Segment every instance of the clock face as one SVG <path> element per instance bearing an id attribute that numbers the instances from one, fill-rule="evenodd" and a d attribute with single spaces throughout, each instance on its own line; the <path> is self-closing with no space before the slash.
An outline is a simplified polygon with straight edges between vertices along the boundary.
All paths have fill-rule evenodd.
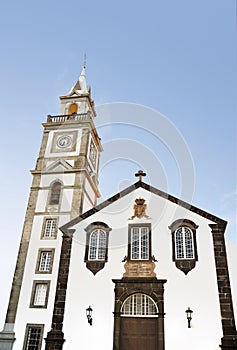
<path id="1" fill-rule="evenodd" d="M 57 139 L 57 146 L 60 148 L 67 148 L 71 146 L 72 144 L 72 140 L 71 136 L 65 135 L 61 136 Z"/>

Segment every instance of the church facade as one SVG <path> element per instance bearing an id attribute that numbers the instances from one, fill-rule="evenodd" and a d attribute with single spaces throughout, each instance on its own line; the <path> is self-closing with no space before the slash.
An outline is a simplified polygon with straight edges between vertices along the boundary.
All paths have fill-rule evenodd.
<path id="1" fill-rule="evenodd" d="M 86 82 L 84 67 L 81 75 L 68 94 L 60 97 L 60 114 L 56 116 L 49 115 L 43 125 L 44 131 L 40 150 L 35 169 L 32 171 L 33 179 L 4 327 L 0 335 L 0 350 L 70 350 L 74 349 L 123 350 L 164 350 L 183 349 L 232 350 L 237 349 L 237 336 L 225 245 L 226 221 L 147 184 L 142 169 L 136 174 L 137 178 L 132 185 L 97 205 L 99 160 L 103 149 L 94 122 L 96 114 L 90 88 Z"/>

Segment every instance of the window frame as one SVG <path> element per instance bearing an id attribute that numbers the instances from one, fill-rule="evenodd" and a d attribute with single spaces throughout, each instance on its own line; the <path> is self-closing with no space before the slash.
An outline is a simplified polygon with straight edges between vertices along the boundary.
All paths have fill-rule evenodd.
<path id="1" fill-rule="evenodd" d="M 88 261 L 105 261 L 103 260 L 107 261 L 108 260 L 108 256 L 107 245 L 108 236 L 106 233 L 106 231 L 100 228 L 97 228 L 91 232 L 89 237 L 88 252 Z M 92 237 L 95 233 L 96 235 L 96 247 L 92 245 Z M 95 248 L 95 258 L 90 257 L 94 254 L 92 248 Z M 102 250 L 103 257 L 99 257 L 100 253 L 101 254 L 100 250 Z M 104 237 L 101 236 L 103 235 Z"/>
<path id="2" fill-rule="evenodd" d="M 172 241 L 172 259 L 175 263 L 176 267 L 182 271 L 186 274 L 195 267 L 198 260 L 197 242 L 196 235 L 196 231 L 198 227 L 193 221 L 186 219 L 178 219 L 169 226 L 170 231 L 171 229 Z M 186 254 L 187 249 L 184 236 L 184 232 L 182 234 L 183 239 L 184 257 L 180 258 L 178 258 L 177 251 L 177 247 L 176 243 L 177 241 L 176 236 L 177 232 L 180 228 L 184 229 L 187 228 L 192 234 L 191 241 L 192 239 L 192 245 L 193 257 L 187 257 Z"/>
<path id="3" fill-rule="evenodd" d="M 42 228 L 41 239 L 49 240 L 52 239 L 56 239 L 57 237 L 58 226 L 58 222 L 59 218 L 57 217 L 45 217 L 44 220 Z M 49 236 L 45 236 L 45 234 L 47 226 L 47 221 L 49 221 L 50 220 L 55 221 L 55 233 L 53 235 Z M 51 229 L 52 231 L 52 228 Z"/>
<path id="4" fill-rule="evenodd" d="M 61 181 L 57 179 L 51 183 L 49 191 L 48 204 L 48 206 L 59 206 L 61 202 L 62 193 L 63 185 Z M 57 202 L 54 202 L 55 200 L 53 202 L 52 197 L 56 195 L 52 192 L 56 190 L 54 189 L 56 186 L 60 187 L 60 189 L 57 194 Z"/>
<path id="5" fill-rule="evenodd" d="M 54 257 L 55 252 L 55 248 L 40 248 L 38 251 L 38 255 L 37 260 L 35 272 L 37 274 L 50 274 L 52 273 Z M 51 256 L 50 267 L 48 271 L 46 270 L 40 270 L 41 259 L 42 253 L 47 253 L 47 252 L 51 253 Z"/>
<path id="6" fill-rule="evenodd" d="M 152 251 L 151 232 L 151 223 L 140 223 L 138 224 L 129 224 L 128 227 L 128 253 L 127 260 L 130 261 L 151 261 L 152 259 Z M 132 258 L 132 234 L 133 228 L 147 228 L 148 230 L 148 258 L 144 259 L 141 259 L 141 253 L 142 255 L 141 246 L 141 237 L 139 233 L 139 259 L 136 259 Z"/>
<path id="7" fill-rule="evenodd" d="M 50 280 L 34 280 L 33 283 L 31 295 L 30 304 L 30 308 L 47 308 L 48 302 L 49 293 L 50 287 Z M 46 293 L 45 296 L 44 304 L 42 305 L 37 305 L 35 304 L 35 300 L 37 288 L 38 285 L 46 285 L 47 287 Z"/>
<path id="8" fill-rule="evenodd" d="M 108 251 L 109 237 L 109 233 L 112 229 L 106 224 L 103 222 L 93 222 L 85 228 L 86 234 L 86 242 L 85 255 L 84 260 L 86 264 L 86 266 L 94 275 L 99 271 L 104 268 L 105 264 L 108 260 Z M 104 232 L 106 236 L 105 241 L 105 251 L 104 258 L 102 259 L 89 259 L 90 249 L 91 236 L 96 230 L 100 230 Z M 98 256 L 97 252 L 95 256 Z"/>
<path id="9" fill-rule="evenodd" d="M 193 232 L 189 227 L 185 226 L 180 226 L 180 227 L 176 229 L 174 233 L 175 247 L 175 259 L 178 260 L 190 260 L 195 259 L 194 242 L 194 236 Z M 182 241 L 180 245 L 182 245 L 182 257 L 179 257 L 178 245 L 178 239 L 177 234 L 178 234 L 181 229 L 182 240 L 181 238 L 181 242 Z M 192 257 L 190 256 L 188 256 L 188 247 L 186 235 L 187 231 L 192 234 L 191 235 L 189 241 L 190 242 L 191 240 L 191 249 Z"/>
<path id="10" fill-rule="evenodd" d="M 38 350 L 40 350 L 42 346 L 43 337 L 44 329 L 44 324 L 33 324 L 27 323 L 26 326 L 24 340 L 23 346 L 23 350 L 29 350 L 29 344 L 27 344 L 29 340 L 29 334 L 30 328 L 35 328 L 40 329 L 40 337 L 38 346 Z"/>
<path id="11" fill-rule="evenodd" d="M 88 149 L 88 154 L 87 158 L 88 158 L 90 164 L 93 168 L 95 170 L 97 169 L 98 155 L 98 148 L 96 147 L 96 143 L 94 141 L 92 137 L 90 139 L 90 143 Z"/>

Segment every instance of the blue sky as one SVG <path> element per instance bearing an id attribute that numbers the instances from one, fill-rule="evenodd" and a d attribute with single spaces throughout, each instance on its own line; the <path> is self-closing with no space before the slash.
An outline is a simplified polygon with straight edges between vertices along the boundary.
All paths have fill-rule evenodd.
<path id="1" fill-rule="evenodd" d="M 2 242 L 0 249 L 0 258 L 4 269 L 1 273 L 8 289 L 11 282 L 31 181 L 29 170 L 34 168 L 40 145 L 42 133 L 41 123 L 45 121 L 48 114 L 59 114 L 58 97 L 68 91 L 80 74 L 85 52 L 87 56 L 87 80 L 91 87 L 96 106 L 118 102 L 137 104 L 162 113 L 169 124 L 174 126 L 181 135 L 191 155 L 195 178 L 195 187 L 191 203 L 228 221 L 227 237 L 236 243 L 236 197 L 237 193 L 236 170 L 236 0 L 205 0 L 193 1 L 187 0 L 121 1 L 117 2 L 105 1 L 26 1 L 5 2 L 1 5 L 0 22 L 1 57 L 0 73 L 1 119 L 1 197 Z M 163 177 L 156 177 L 153 163 L 146 162 L 145 168 L 153 185 L 176 196 L 180 194 L 180 179 L 183 175 L 172 153 L 160 139 L 159 118 L 154 119 L 155 136 L 140 128 L 141 119 L 136 120 L 136 110 L 132 116 L 133 126 L 115 124 L 111 114 L 110 125 L 101 127 L 99 112 L 96 120 L 105 150 L 115 141 L 124 145 L 122 159 L 117 155 L 116 161 L 108 163 L 101 172 L 100 180 L 102 199 L 135 180 L 134 173 L 147 160 L 140 154 L 140 159 L 129 159 L 124 153 L 127 143 L 140 146 L 161 165 Z M 115 177 L 110 175 L 113 169 L 117 169 Z M 9 265 L 4 267 L 7 258 Z"/>

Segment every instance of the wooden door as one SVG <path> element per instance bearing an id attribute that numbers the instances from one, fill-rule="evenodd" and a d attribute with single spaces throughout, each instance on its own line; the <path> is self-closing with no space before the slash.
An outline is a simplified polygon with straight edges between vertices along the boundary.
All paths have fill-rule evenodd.
<path id="1" fill-rule="evenodd" d="M 157 327 L 157 318 L 141 317 L 121 317 L 120 320 L 121 331 L 120 336 L 120 350 L 158 350 Z"/>

